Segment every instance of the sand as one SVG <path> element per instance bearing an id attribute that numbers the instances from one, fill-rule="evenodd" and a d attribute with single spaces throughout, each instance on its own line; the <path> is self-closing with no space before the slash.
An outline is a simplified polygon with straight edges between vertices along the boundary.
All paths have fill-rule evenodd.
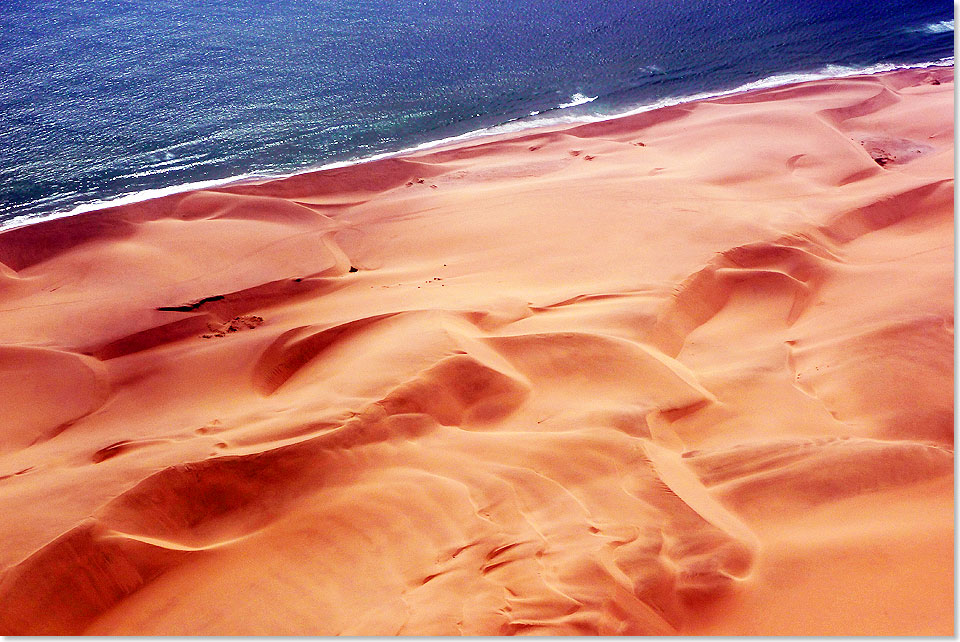
<path id="1" fill-rule="evenodd" d="M 953 68 L 932 68 L 812 82 L 685 104 L 604 122 L 507 135 L 279 180 L 186 193 L 12 229 L 0 234 L 0 384 L 4 390 L 0 459 L 0 634 L 953 634 L 953 615 Z"/>

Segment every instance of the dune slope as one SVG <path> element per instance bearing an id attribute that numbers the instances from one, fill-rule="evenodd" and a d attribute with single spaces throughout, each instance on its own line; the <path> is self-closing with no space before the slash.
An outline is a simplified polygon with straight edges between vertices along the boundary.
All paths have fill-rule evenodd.
<path id="1" fill-rule="evenodd" d="M 0 232 L 0 377 L 5 393 L 0 438 L 0 634 L 953 634 L 953 69 L 937 68 L 807 83 L 677 106 L 604 122 L 478 140 L 361 165 L 168 197 Z"/>

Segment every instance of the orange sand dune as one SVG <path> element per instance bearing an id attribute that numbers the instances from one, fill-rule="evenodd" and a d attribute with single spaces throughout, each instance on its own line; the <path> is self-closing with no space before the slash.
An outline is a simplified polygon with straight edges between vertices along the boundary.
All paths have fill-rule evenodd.
<path id="1" fill-rule="evenodd" d="M 0 234 L 0 380 L 5 394 L 0 443 L 0 634 L 953 634 L 953 69 L 948 68 L 819 81 L 686 104 L 604 122 L 489 139 L 280 180 L 188 193 L 13 229 Z"/>

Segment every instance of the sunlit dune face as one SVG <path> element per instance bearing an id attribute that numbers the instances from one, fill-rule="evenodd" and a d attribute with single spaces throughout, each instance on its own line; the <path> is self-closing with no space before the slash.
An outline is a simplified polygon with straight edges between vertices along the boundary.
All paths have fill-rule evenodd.
<path id="1" fill-rule="evenodd" d="M 814 82 L 666 108 L 621 119 L 495 138 L 287 179 L 190 193 L 0 233 L 0 514 L 0 634 L 327 635 L 621 635 L 949 635 L 953 629 L 953 71 L 941 68 Z"/>

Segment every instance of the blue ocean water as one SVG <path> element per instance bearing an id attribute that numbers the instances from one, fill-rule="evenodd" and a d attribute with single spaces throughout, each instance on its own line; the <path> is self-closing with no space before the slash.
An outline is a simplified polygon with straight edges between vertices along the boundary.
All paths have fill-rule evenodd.
<path id="1" fill-rule="evenodd" d="M 939 0 L 433 0 L 35 0 L 0 0 L 0 225 L 94 206 L 117 197 L 248 175 L 276 175 L 398 150 L 472 132 L 603 116 L 697 94 L 721 92 L 743 86 L 782 83 L 811 74 L 834 75 L 935 62 L 953 64 L 953 4 Z"/>

